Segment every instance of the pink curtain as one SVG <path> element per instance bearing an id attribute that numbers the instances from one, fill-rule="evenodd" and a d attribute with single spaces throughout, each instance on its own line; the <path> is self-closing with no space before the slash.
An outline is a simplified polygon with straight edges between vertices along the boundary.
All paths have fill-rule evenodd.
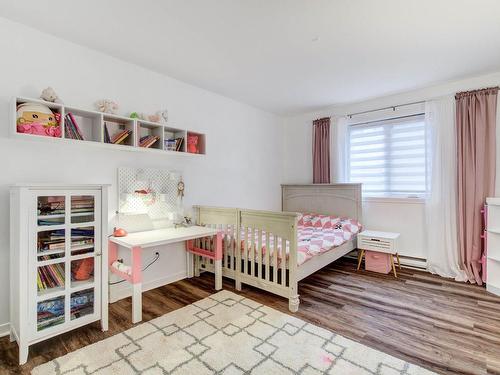
<path id="1" fill-rule="evenodd" d="M 313 183 L 330 183 L 330 118 L 324 118 L 313 121 Z"/>
<path id="2" fill-rule="evenodd" d="M 456 111 L 458 174 L 458 243 L 460 254 L 461 265 L 472 283 L 482 284 L 481 271 L 481 259 L 483 251 L 481 244 L 482 219 L 480 212 L 486 197 L 494 195 L 496 146 L 496 132 L 497 88 L 486 89 L 460 93 L 456 94 Z"/>

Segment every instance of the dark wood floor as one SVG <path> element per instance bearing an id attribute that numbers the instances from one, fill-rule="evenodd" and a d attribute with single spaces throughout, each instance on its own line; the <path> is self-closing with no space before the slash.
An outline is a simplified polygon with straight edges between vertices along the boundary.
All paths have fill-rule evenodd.
<path id="1" fill-rule="evenodd" d="M 299 285 L 301 301 L 298 317 L 395 356 L 443 374 L 500 374 L 500 299 L 489 294 L 481 287 L 457 283 L 422 272 L 402 269 L 398 278 L 362 271 L 355 273 L 354 263 L 348 260 L 340 260 L 302 281 Z M 98 324 L 89 325 L 31 347 L 28 363 L 21 367 L 17 366 L 17 345 L 9 342 L 8 337 L 0 339 L 0 374 L 28 373 L 35 366 L 132 327 L 130 318 L 131 302 L 129 298 L 110 305 L 110 330 L 105 333 L 101 332 Z M 213 294 L 213 277 L 207 273 L 198 278 L 181 281 L 144 293 L 143 298 L 143 320 L 147 321 Z M 288 312 L 286 300 L 256 289 L 245 287 L 241 294 L 284 312 Z M 224 288 L 233 291 L 233 282 L 224 279 Z"/>

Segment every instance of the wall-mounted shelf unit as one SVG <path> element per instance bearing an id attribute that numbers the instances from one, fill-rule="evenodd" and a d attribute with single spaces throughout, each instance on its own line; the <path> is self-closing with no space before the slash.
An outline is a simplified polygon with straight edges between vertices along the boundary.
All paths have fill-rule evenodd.
<path id="1" fill-rule="evenodd" d="M 62 104 L 48 102 L 38 99 L 14 97 L 12 105 L 11 134 L 16 137 L 35 139 L 57 142 L 65 142 L 86 144 L 131 151 L 152 152 L 175 155 L 206 155 L 206 134 L 195 132 L 185 129 L 173 127 L 169 124 L 163 124 L 111 114 L 88 110 Z M 17 125 L 17 106 L 24 103 L 42 104 L 50 108 L 52 112 L 60 114 L 60 135 L 56 137 L 50 136 L 19 132 Z M 189 134 L 198 135 L 197 153 L 189 152 L 187 144 Z"/>

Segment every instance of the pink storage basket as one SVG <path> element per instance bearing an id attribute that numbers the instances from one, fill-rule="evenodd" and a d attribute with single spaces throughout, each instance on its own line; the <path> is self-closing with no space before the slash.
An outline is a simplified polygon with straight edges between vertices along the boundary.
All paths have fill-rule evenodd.
<path id="1" fill-rule="evenodd" d="M 365 270 L 370 271 L 387 274 L 391 271 L 392 268 L 390 258 L 392 255 L 387 253 L 383 253 L 372 251 L 365 251 Z"/>

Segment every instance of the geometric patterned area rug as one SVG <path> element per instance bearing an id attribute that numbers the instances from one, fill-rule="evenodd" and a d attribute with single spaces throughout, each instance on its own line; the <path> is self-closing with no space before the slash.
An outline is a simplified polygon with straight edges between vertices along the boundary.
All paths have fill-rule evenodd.
<path id="1" fill-rule="evenodd" d="M 346 338 L 228 291 L 221 292 L 101 341 L 85 347 L 37 367 L 31 373 L 35 375 L 56 374 L 82 375 L 87 374 L 142 374 L 146 375 L 165 374 L 280 374 L 329 374 L 426 375 L 434 373 Z"/>

